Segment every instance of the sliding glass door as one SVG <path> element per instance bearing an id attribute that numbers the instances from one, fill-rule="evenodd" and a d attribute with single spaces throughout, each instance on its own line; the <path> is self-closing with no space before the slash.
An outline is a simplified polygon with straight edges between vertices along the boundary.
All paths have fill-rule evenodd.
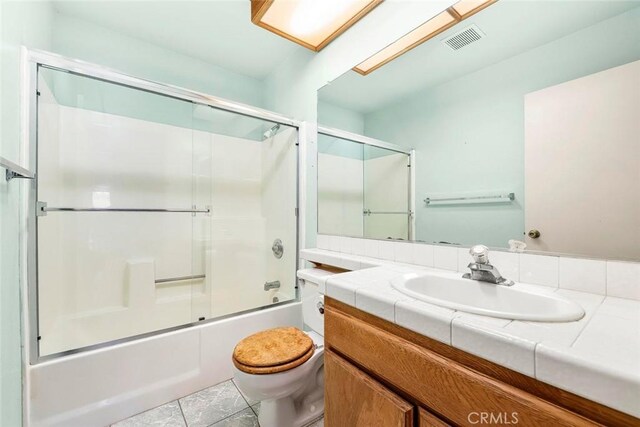
<path id="1" fill-rule="evenodd" d="M 297 175 L 297 129 L 164 95 L 56 69 L 38 67 L 37 126 L 36 241 L 37 293 L 37 333 L 39 356 L 55 355 L 295 299 Z M 284 248 L 279 258 L 271 247 Z"/>

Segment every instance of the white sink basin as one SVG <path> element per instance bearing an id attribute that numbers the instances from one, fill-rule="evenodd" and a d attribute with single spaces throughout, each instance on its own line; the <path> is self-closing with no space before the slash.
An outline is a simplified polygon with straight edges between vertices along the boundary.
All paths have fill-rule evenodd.
<path id="1" fill-rule="evenodd" d="M 392 281 L 392 287 L 404 294 L 425 302 L 456 310 L 493 317 L 517 320 L 556 322 L 562 322 L 580 320 L 584 315 L 584 311 L 581 306 L 561 296 L 539 294 L 522 289 L 516 284 L 512 287 L 481 282 L 445 274 L 431 273 L 408 273 Z"/>

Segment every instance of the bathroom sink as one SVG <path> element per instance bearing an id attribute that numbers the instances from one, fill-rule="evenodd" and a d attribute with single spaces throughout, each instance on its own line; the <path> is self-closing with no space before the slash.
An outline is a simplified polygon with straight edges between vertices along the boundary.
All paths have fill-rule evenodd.
<path id="1" fill-rule="evenodd" d="M 556 322 L 563 322 L 579 320 L 584 316 L 584 311 L 581 306 L 561 296 L 540 294 L 523 289 L 516 283 L 514 286 L 503 286 L 456 277 L 451 274 L 425 273 L 408 273 L 392 281 L 392 287 L 404 294 L 425 302 L 456 310 L 493 317 L 517 320 Z"/>

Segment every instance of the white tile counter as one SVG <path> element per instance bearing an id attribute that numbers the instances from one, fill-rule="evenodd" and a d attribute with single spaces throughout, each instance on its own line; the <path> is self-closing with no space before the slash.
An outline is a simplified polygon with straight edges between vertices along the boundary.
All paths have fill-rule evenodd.
<path id="1" fill-rule="evenodd" d="M 558 268 L 548 265 L 546 270 L 541 268 L 552 261 L 526 257 L 517 267 L 511 265 L 511 274 L 518 268 L 521 279 L 523 274 L 537 275 L 532 281 L 551 280 L 543 285 L 517 282 L 514 286 L 541 293 L 557 293 L 581 305 L 587 314 L 578 321 L 561 323 L 517 321 L 482 316 L 449 309 L 416 300 L 399 292 L 391 287 L 390 281 L 406 272 L 435 271 L 443 274 L 443 269 L 436 269 L 431 266 L 408 264 L 416 261 L 408 250 L 401 262 L 391 261 L 321 249 L 301 250 L 301 257 L 309 261 L 335 266 L 353 271 L 319 277 L 321 293 L 401 326 L 560 388 L 640 418 L 640 301 L 569 289 L 573 283 L 582 280 L 570 264 L 563 272 L 562 261 L 554 258 Z M 421 256 L 429 252 L 438 263 L 446 265 L 453 277 L 459 277 L 458 266 L 462 264 L 455 253 L 457 248 L 441 251 L 436 246 L 434 251 L 417 248 Z M 596 264 L 596 276 L 589 274 L 588 291 L 598 291 L 605 287 L 604 276 L 610 271 Z M 507 278 L 508 260 L 506 256 L 501 261 L 500 269 Z M 558 288 L 559 280 L 571 285 Z M 499 259 L 493 252 L 491 258 Z"/>

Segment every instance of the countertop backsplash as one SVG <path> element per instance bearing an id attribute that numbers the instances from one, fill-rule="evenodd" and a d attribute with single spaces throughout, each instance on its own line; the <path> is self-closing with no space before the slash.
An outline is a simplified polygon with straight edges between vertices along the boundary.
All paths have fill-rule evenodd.
<path id="1" fill-rule="evenodd" d="M 585 292 L 622 298 L 640 300 L 640 263 L 636 262 L 601 260 L 554 255 L 547 255 L 491 250 L 489 257 L 490 261 L 500 272 L 503 276 L 517 282 Z M 459 246 L 434 245 L 416 242 L 388 241 L 319 234 L 317 238 L 317 248 L 347 254 L 363 256 L 401 263 L 430 267 L 452 271 L 468 272 L 467 266 L 472 260 L 468 252 L 469 247 Z"/>

